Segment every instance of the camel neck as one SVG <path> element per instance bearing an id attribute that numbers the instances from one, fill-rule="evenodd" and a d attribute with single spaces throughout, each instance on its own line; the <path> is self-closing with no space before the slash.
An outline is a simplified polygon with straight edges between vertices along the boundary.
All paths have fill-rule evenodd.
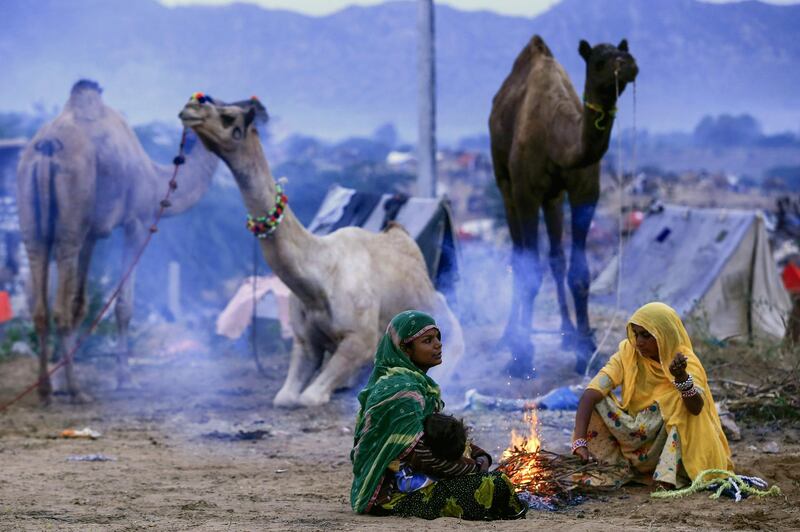
<path id="1" fill-rule="evenodd" d="M 597 90 L 588 83 L 584 86 L 582 117 L 580 161 L 578 166 L 587 166 L 598 162 L 607 151 L 616 112 L 616 95 Z"/>
<path id="2" fill-rule="evenodd" d="M 581 159 L 579 166 L 586 166 L 598 162 L 606 152 L 609 145 L 611 132 L 613 127 L 615 110 L 613 105 L 609 106 L 586 100 L 583 106 L 583 119 L 581 137 L 582 142 Z"/>
<path id="3" fill-rule="evenodd" d="M 319 307 L 329 311 L 322 287 L 322 278 L 320 265 L 322 242 L 303 227 L 290 208 L 287 206 L 284 218 L 271 236 L 259 240 L 263 255 L 274 272 L 303 303 L 308 308 Z"/>
<path id="4" fill-rule="evenodd" d="M 211 184 L 213 175 L 217 168 L 219 159 L 209 151 L 196 139 L 187 141 L 188 150 L 185 154 L 185 163 L 180 166 L 176 175 L 177 188 L 170 197 L 171 206 L 165 212 L 165 216 L 174 216 L 184 212 L 196 204 L 204 196 Z M 165 166 L 153 163 L 157 174 L 157 185 L 159 192 L 165 191 L 168 184 L 174 173 L 174 165 Z"/>
<path id="5" fill-rule="evenodd" d="M 583 104 L 568 79 L 566 85 L 569 95 L 569 102 L 555 106 L 553 119 L 556 126 L 551 130 L 548 145 L 548 153 L 551 160 L 559 167 L 563 169 L 583 168 L 598 163 L 608 149 L 614 118 L 611 112 L 615 102 L 609 100 L 587 86 L 584 95 Z"/>
<path id="6" fill-rule="evenodd" d="M 321 290 L 320 262 L 323 258 L 320 252 L 323 247 L 321 240 L 306 230 L 294 214 L 290 206 L 287 205 L 283 219 L 271 235 L 259 241 L 265 259 L 275 273 L 302 302 L 307 307 L 312 308 L 328 304 Z M 255 218 L 266 216 L 276 203 L 276 185 L 258 139 L 254 137 L 241 152 L 237 152 L 236 156 L 225 159 L 234 175 L 249 215 Z"/>

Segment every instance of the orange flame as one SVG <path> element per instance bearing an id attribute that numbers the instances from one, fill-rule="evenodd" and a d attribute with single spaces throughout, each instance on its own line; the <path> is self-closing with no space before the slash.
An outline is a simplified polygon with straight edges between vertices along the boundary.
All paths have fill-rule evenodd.
<path id="1" fill-rule="evenodd" d="M 537 452 L 541 447 L 541 442 L 538 436 L 538 416 L 535 407 L 525 412 L 524 419 L 529 425 L 529 433 L 527 437 L 518 434 L 512 428 L 511 441 L 510 446 L 503 454 L 503 458 L 508 458 L 514 448 L 531 453 Z"/>
<path id="2" fill-rule="evenodd" d="M 534 493 L 542 493 L 549 492 L 551 488 L 545 480 L 546 473 L 533 455 L 531 458 L 523 462 L 521 467 L 516 467 L 511 470 L 506 471 L 512 483 L 517 487 L 517 491 L 525 490 Z M 524 413 L 524 419 L 529 425 L 529 434 L 525 436 L 518 434 L 512 429 L 510 446 L 504 452 L 502 456 L 503 460 L 509 459 L 516 453 L 524 452 L 534 455 L 541 449 L 541 443 L 538 433 L 538 419 L 536 410 L 532 408 Z"/>

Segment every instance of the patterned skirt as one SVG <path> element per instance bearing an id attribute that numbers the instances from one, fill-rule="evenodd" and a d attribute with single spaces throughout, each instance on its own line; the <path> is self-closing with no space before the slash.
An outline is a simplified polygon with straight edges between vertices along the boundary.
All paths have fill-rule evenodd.
<path id="1" fill-rule="evenodd" d="M 411 493 L 395 493 L 391 500 L 377 508 L 371 513 L 428 519 L 435 519 L 439 517 L 453 517 L 469 520 L 491 520 L 524 518 L 528 506 L 519 500 L 509 479 L 505 474 L 496 471 L 488 473 L 476 473 L 453 478 L 439 480 L 431 485 Z"/>
<path id="2" fill-rule="evenodd" d="M 632 416 L 618 407 L 611 397 L 607 396 L 594 408 L 587 431 L 588 449 L 599 461 L 620 465 L 619 469 L 611 473 L 583 475 L 575 480 L 595 486 L 618 487 L 627 482 L 634 481 L 650 484 L 655 481 L 667 483 L 678 488 L 688 485 L 690 481 L 682 465 L 681 456 L 681 445 L 678 431 L 673 427 L 668 429 L 656 403 Z"/>

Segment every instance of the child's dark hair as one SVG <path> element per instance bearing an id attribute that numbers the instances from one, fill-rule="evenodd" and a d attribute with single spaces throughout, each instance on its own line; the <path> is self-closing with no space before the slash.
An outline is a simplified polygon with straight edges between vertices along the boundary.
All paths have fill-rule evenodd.
<path id="1" fill-rule="evenodd" d="M 424 421 L 424 436 L 425 442 L 431 449 L 433 455 L 438 458 L 449 460 L 457 460 L 463 455 L 467 442 L 467 428 L 461 420 L 449 415 L 439 413 L 435 413 L 426 417 Z"/>

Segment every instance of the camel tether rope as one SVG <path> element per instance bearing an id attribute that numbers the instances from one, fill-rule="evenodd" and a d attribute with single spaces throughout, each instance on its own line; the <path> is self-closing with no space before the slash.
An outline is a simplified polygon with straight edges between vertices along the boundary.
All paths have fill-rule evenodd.
<path id="1" fill-rule="evenodd" d="M 89 326 L 70 349 L 62 356 L 61 360 L 48 371 L 46 378 L 50 377 L 58 370 L 73 361 L 74 355 L 99 324 L 112 304 L 117 298 L 128 279 L 131 275 L 153 236 L 158 230 L 158 225 L 166 209 L 171 207 L 170 196 L 178 188 L 176 179 L 179 167 L 185 163 L 185 158 L 184 154 L 187 129 L 183 128 L 178 154 L 173 160 L 174 169 L 165 194 L 159 205 L 159 209 L 146 237 L 127 269 L 124 273 L 112 294 Z M 40 377 L 11 400 L 0 406 L 0 412 L 3 412 L 39 386 L 44 378 Z"/>
<path id="2" fill-rule="evenodd" d="M 257 342 L 257 328 L 256 324 L 257 312 L 257 288 L 258 270 L 259 252 L 258 239 L 253 239 L 253 254 L 252 258 L 253 262 L 252 289 L 252 304 L 251 327 L 251 345 L 252 353 L 257 369 L 262 376 L 269 377 L 259 358 Z"/>
<path id="3" fill-rule="evenodd" d="M 259 246 L 258 241 L 273 236 L 284 217 L 289 202 L 283 188 L 287 181 L 287 177 L 280 177 L 276 183 L 275 204 L 268 212 L 266 216 L 256 218 L 248 213 L 246 227 L 256 237 L 253 241 L 253 249 L 252 300 L 251 323 L 251 352 L 256 366 L 260 374 L 265 377 L 269 377 L 259 358 L 257 343 L 257 329 L 256 325 L 257 311 L 257 288 L 259 253 Z"/>
<path id="4" fill-rule="evenodd" d="M 621 307 L 621 285 L 623 262 L 624 202 L 624 173 L 622 167 L 622 136 L 621 131 L 617 136 L 617 181 L 619 197 L 618 224 L 618 259 L 616 293 L 615 307 L 611 320 L 608 324 L 601 339 L 588 361 L 584 373 L 584 378 L 588 378 L 593 364 L 616 322 Z M 631 167 L 635 172 L 636 166 L 636 83 L 634 79 L 633 84 L 633 123 L 632 146 Z M 617 101 L 620 97 L 618 71 L 615 69 L 615 88 Z"/>
<path id="5" fill-rule="evenodd" d="M 730 471 L 718 469 L 710 469 L 700 472 L 689 487 L 676 490 L 664 490 L 651 493 L 651 497 L 665 499 L 679 498 L 709 489 L 716 490 L 708 498 L 718 499 L 725 491 L 737 502 L 746 497 L 752 495 L 759 497 L 776 496 L 782 493 L 779 487 L 775 485 L 766 490 L 768 483 L 759 477 L 740 476 Z"/>

